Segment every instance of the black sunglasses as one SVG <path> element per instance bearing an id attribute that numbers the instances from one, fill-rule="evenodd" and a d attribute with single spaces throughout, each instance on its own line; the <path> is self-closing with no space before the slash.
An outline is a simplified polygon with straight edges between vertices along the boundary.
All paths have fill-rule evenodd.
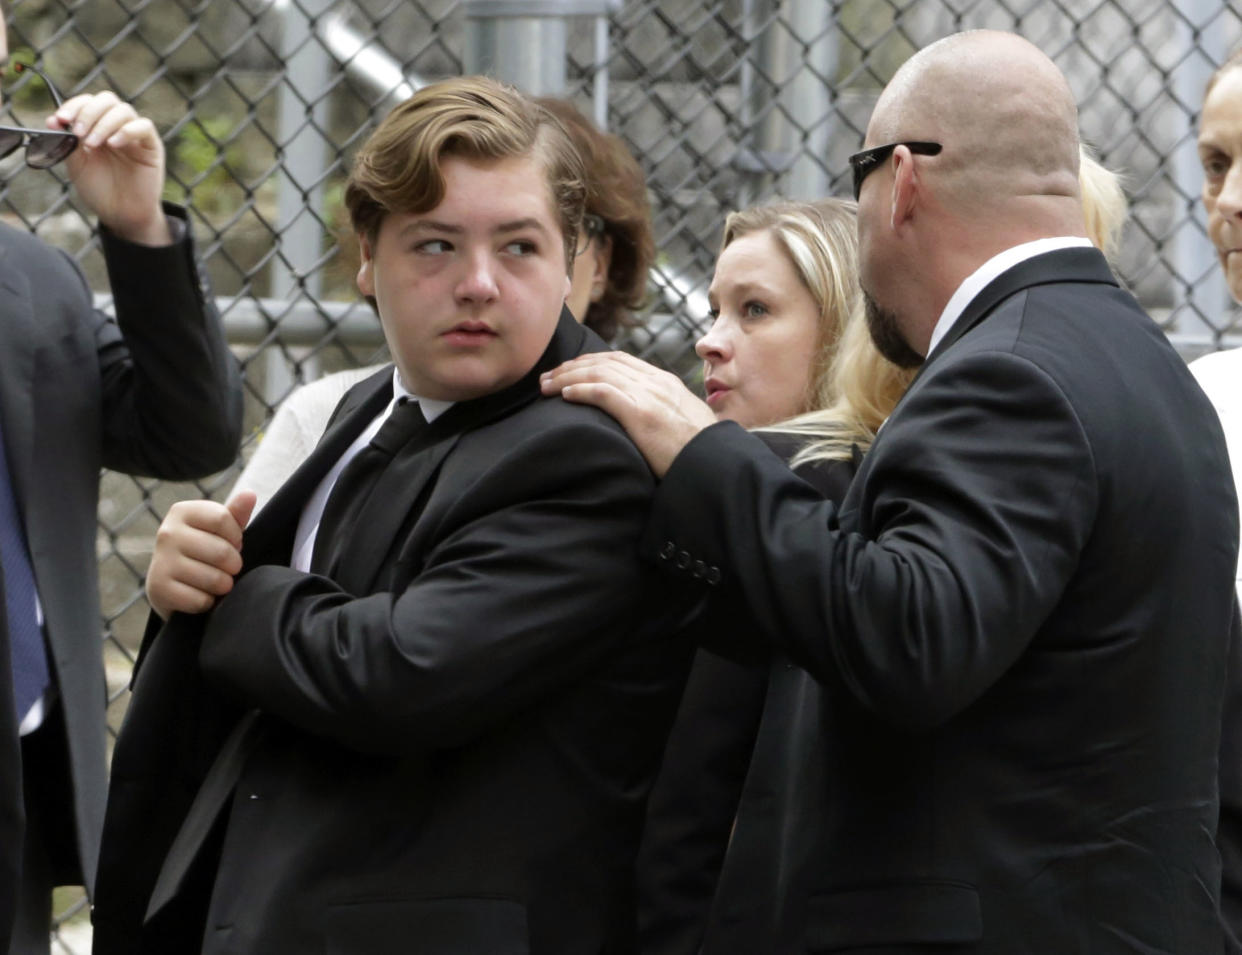
<path id="1" fill-rule="evenodd" d="M 0 126 L 0 158 L 7 156 L 25 144 L 25 161 L 28 166 L 38 169 L 47 169 L 63 160 L 77 148 L 80 139 L 68 131 L 39 130 L 22 127 Z M 62 98 L 54 85 L 46 75 L 34 67 L 21 63 L 13 63 L 12 68 L 14 73 L 31 72 L 42 79 L 58 108 L 62 105 Z M 1 76 L 4 68 L 0 68 Z"/>
<path id="2" fill-rule="evenodd" d="M 853 174 L 853 189 L 855 201 L 859 199 L 862 184 L 866 177 L 883 163 L 898 146 L 908 147 L 912 153 L 931 156 L 939 154 L 943 147 L 940 143 L 921 141 L 904 141 L 875 147 L 855 153 L 848 158 Z"/>

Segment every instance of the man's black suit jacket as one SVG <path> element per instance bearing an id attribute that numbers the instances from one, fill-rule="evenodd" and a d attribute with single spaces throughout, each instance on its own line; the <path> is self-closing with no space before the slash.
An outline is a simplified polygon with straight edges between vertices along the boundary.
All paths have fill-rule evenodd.
<path id="1" fill-rule="evenodd" d="M 95 917 L 97 953 L 190 952 L 222 953 L 389 952 L 627 952 L 633 945 L 632 868 L 644 802 L 689 661 L 689 645 L 668 639 L 672 623 L 643 625 L 671 609 L 666 583 L 636 552 L 655 482 L 638 452 L 612 420 L 594 409 L 539 397 L 538 374 L 577 354 L 606 347 L 565 313 L 548 350 L 527 378 L 495 396 L 455 405 L 394 458 L 337 565 L 324 577 L 288 568 L 292 537 L 303 502 L 333 462 L 390 397 L 390 368 L 352 389 L 315 453 L 259 514 L 244 538 L 245 571 L 210 615 L 175 616 L 150 645 L 115 754 Z M 230 759 L 241 767 L 220 845 L 204 805 Z M 237 713 L 253 712 L 235 732 Z"/>
<path id="2" fill-rule="evenodd" d="M 721 901 L 731 909 L 722 913 L 713 904 L 723 863 L 742 808 L 747 839 L 766 841 L 769 851 L 749 857 L 751 883 L 774 887 L 780 876 L 782 858 L 807 841 L 807 827 L 826 804 L 827 781 L 823 776 L 824 728 L 832 711 L 822 685 L 782 653 L 773 654 L 760 645 L 758 659 L 735 661 L 703 648 L 697 652 L 649 801 L 637 866 L 639 951 L 644 955 L 695 955 L 702 947 L 709 924 L 727 922 L 735 932 L 779 918 L 774 912 L 756 918 L 756 910 L 775 904 L 779 888 Z M 753 621 L 737 589 L 714 596 L 690 628 L 696 642 L 737 650 L 744 641 L 753 652 Z M 861 457 L 814 461 L 793 470 L 829 501 L 842 501 Z M 784 432 L 755 433 L 786 462 L 793 457 L 806 441 Z M 734 950 L 765 951 L 764 937 L 735 940 Z M 740 926 L 739 903 L 751 913 Z"/>
<path id="3" fill-rule="evenodd" d="M 721 586 L 740 589 L 766 636 L 823 684 L 832 703 L 823 764 L 827 801 L 812 817 L 790 821 L 793 850 L 778 858 L 778 879 L 757 881 L 747 861 L 779 848 L 752 838 L 743 815 L 726 861 L 716 907 L 739 918 L 708 937 L 703 952 L 755 951 L 737 940 L 760 938 L 764 951 L 1016 953 L 1215 952 L 1222 946 L 1218 921 L 1217 758 L 1238 518 L 1224 442 L 1210 406 L 1162 334 L 1112 278 L 1102 257 L 1092 250 L 1065 250 L 1033 258 L 998 277 L 972 302 L 886 423 L 840 507 L 823 501 L 740 429 L 723 423 L 703 432 L 678 457 L 659 490 L 644 548 L 654 559 L 683 552 L 722 568 Z"/>
<path id="4" fill-rule="evenodd" d="M 216 311 L 202 284 L 188 237 L 162 249 L 130 244 L 100 229 L 117 315 L 115 322 L 93 308 L 91 292 L 72 259 L 25 232 L 0 224 L 0 416 L 10 474 L 35 573 L 58 696 L 46 730 L 65 734 L 48 749 L 55 754 L 38 785 L 57 883 L 93 885 L 106 788 L 104 711 L 106 696 L 102 659 L 96 552 L 97 510 L 100 467 L 180 481 L 225 469 L 234 459 L 241 430 L 241 395 L 237 365 L 228 350 Z M 22 771 L 14 713 L 5 615 L 0 611 L 0 950 L 7 950 L 22 836 Z"/>

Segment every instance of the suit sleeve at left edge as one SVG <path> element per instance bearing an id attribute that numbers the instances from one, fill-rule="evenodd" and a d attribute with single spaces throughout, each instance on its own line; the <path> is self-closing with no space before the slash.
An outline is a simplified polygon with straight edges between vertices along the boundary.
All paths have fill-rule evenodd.
<path id="1" fill-rule="evenodd" d="M 127 242 L 101 228 L 104 254 L 117 314 L 116 322 L 96 312 L 96 337 L 103 396 L 103 464 L 112 469 L 168 479 L 201 477 L 228 467 L 236 456 L 241 430 L 242 399 L 238 366 L 227 345 L 221 320 L 197 260 L 183 209 L 166 202 L 165 213 L 182 223 L 181 235 L 169 246 L 149 247 Z"/>

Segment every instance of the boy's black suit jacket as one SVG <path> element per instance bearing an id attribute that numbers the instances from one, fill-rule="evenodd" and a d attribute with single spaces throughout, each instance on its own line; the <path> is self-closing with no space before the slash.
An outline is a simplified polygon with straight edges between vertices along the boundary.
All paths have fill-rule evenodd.
<path id="1" fill-rule="evenodd" d="M 720 590 L 739 589 L 756 622 L 751 642 L 783 651 L 823 686 L 820 761 L 786 768 L 823 781 L 822 795 L 772 820 L 772 801 L 742 800 L 702 952 L 969 953 L 1220 952 L 1217 764 L 1236 563 L 1237 508 L 1223 435 L 1210 405 L 1161 331 L 1114 281 L 1101 254 L 1072 248 L 1037 256 L 1000 275 L 972 301 L 885 423 L 840 505 L 825 501 L 755 439 L 728 423 L 707 428 L 679 455 L 658 489 L 645 552 L 682 553 L 721 568 Z"/>
<path id="2" fill-rule="evenodd" d="M 389 369 L 350 390 L 318 448 L 246 530 L 243 570 L 233 590 L 206 616 L 176 616 L 149 641 L 115 755 L 95 916 L 95 951 L 245 953 L 369 952 L 625 952 L 633 945 L 632 863 L 646 795 L 688 665 L 688 648 L 668 638 L 675 603 L 636 553 L 654 482 L 638 451 L 606 414 L 539 395 L 538 374 L 577 354 L 607 347 L 565 313 L 545 354 L 527 378 L 495 395 L 454 406 L 395 456 L 328 578 L 288 567 L 298 515 L 324 473 L 391 397 Z"/>

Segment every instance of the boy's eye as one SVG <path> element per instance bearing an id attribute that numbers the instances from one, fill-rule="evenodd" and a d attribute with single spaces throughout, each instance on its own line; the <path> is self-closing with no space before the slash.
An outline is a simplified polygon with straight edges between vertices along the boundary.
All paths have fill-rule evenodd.
<path id="1" fill-rule="evenodd" d="M 511 254 L 521 256 L 533 255 L 536 251 L 536 247 L 534 243 L 527 240 L 515 240 L 506 244 L 505 251 Z"/>
<path id="2" fill-rule="evenodd" d="M 431 255 L 439 255 L 450 251 L 452 247 L 450 243 L 442 239 L 429 239 L 417 244 L 415 250 L 420 253 Z"/>

